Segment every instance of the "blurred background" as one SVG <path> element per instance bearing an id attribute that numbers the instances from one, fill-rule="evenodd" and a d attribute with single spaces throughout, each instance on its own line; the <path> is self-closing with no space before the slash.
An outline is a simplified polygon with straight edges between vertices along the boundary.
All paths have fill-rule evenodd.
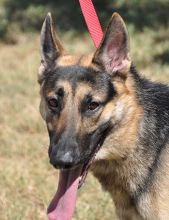
<path id="1" fill-rule="evenodd" d="M 95 50 L 86 28 L 77 0 L 14 0 L 0 0 L 0 220 L 42 220 L 46 219 L 46 209 L 50 201 L 56 190 L 57 184 L 57 171 L 52 168 L 49 164 L 47 151 L 48 147 L 48 137 L 45 124 L 42 120 L 38 111 L 39 99 L 39 87 L 37 83 L 37 72 L 40 61 L 39 46 L 39 35 L 42 24 L 47 12 L 52 12 L 58 35 L 69 53 L 80 54 L 88 53 Z M 169 0 L 93 0 L 103 28 L 105 28 L 112 13 L 116 11 L 120 13 L 127 25 L 129 30 L 131 45 L 131 52 L 134 62 L 141 74 L 153 80 L 157 80 L 165 83 L 169 83 Z M 114 208 L 108 194 L 103 192 L 97 181 L 89 174 L 85 184 L 79 192 L 76 211 L 72 220 L 110 220 L 115 219 Z"/>

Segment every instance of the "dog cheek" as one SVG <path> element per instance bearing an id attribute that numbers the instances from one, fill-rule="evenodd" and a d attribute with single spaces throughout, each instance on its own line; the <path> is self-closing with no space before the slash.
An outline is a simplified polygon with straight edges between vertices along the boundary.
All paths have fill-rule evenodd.
<path id="1" fill-rule="evenodd" d="M 104 145 L 103 143 L 103 145 L 96 155 L 95 160 L 95 161 L 100 160 L 109 160 L 109 151 Z"/>
<path id="2" fill-rule="evenodd" d="M 100 124 L 102 124 L 108 122 L 112 117 L 114 107 L 114 103 L 113 102 L 109 102 L 104 108 L 104 109 L 101 115 L 99 120 Z"/>
<path id="3" fill-rule="evenodd" d="M 114 117 L 116 121 L 121 121 L 123 119 L 125 110 L 125 107 L 123 102 L 117 102 L 114 110 Z"/>
<path id="4" fill-rule="evenodd" d="M 108 103 L 104 109 L 104 111 L 103 111 L 99 121 L 100 121 L 100 124 L 106 123 L 110 121 L 114 126 L 114 124 L 118 124 L 123 118 L 124 117 L 125 107 L 123 102 L 117 102 L 119 101 L 115 102 L 112 101 Z"/>

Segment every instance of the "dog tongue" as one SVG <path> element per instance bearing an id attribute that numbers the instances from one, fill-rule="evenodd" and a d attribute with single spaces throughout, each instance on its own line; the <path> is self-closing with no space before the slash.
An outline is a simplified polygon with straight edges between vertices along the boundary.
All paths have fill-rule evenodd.
<path id="1" fill-rule="evenodd" d="M 47 210 L 48 214 L 48 219 L 51 220 L 68 220 L 72 217 L 74 210 L 76 202 L 76 197 L 80 179 L 80 176 L 82 171 L 82 167 L 77 167 L 77 168 L 69 170 L 61 170 L 59 176 L 59 183 L 57 191 Z"/>

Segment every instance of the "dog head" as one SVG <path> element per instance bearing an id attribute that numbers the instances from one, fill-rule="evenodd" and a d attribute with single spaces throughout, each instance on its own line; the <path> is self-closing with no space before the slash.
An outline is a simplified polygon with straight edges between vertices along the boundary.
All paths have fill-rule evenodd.
<path id="1" fill-rule="evenodd" d="M 49 153 L 50 161 L 56 168 L 71 168 L 80 164 L 83 164 L 90 160 L 99 149 L 99 152 L 95 159 L 107 159 L 107 151 L 111 151 L 120 156 L 119 148 L 122 155 L 124 150 L 119 142 L 126 138 L 131 126 L 133 133 L 135 129 L 132 120 L 138 109 L 134 94 L 135 88 L 134 78 L 130 72 L 131 66 L 131 61 L 129 51 L 129 41 L 126 27 L 121 17 L 115 12 L 110 20 L 99 48 L 95 52 L 93 55 L 77 57 L 68 55 L 63 48 L 56 34 L 50 13 L 48 14 L 44 22 L 41 33 L 41 54 L 42 60 L 39 72 L 38 80 L 40 84 L 41 101 L 40 106 L 40 111 L 43 118 L 46 121 L 50 139 Z"/>

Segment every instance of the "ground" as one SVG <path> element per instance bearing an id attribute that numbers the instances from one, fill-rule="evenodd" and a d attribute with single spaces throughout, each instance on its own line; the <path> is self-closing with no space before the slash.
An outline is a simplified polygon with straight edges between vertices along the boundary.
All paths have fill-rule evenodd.
<path id="1" fill-rule="evenodd" d="M 47 151 L 48 149 L 48 137 L 45 125 L 41 118 L 38 110 L 39 100 L 39 87 L 37 83 L 37 72 L 40 61 L 39 50 L 39 36 L 32 34 L 20 36 L 17 44 L 13 45 L 0 44 L 0 113 L 0 177 L 0 215 L 2 220 L 42 220 L 47 219 L 46 214 L 46 210 L 49 203 L 56 190 L 58 173 L 49 163 Z M 169 83 L 169 30 L 161 28 L 158 31 L 146 29 L 143 32 L 135 33 L 131 26 L 129 29 L 131 44 L 132 57 L 140 72 L 150 79 Z M 82 220 L 86 219 L 91 220 L 115 220 L 114 207 L 109 195 L 102 190 L 96 179 L 89 174 L 85 184 L 79 192 L 76 209 L 73 220 Z M 91 52 L 94 48 L 89 38 L 88 34 L 81 36 L 69 32 L 65 34 L 60 33 L 61 38 L 68 52 L 76 54 L 81 54 Z"/>

